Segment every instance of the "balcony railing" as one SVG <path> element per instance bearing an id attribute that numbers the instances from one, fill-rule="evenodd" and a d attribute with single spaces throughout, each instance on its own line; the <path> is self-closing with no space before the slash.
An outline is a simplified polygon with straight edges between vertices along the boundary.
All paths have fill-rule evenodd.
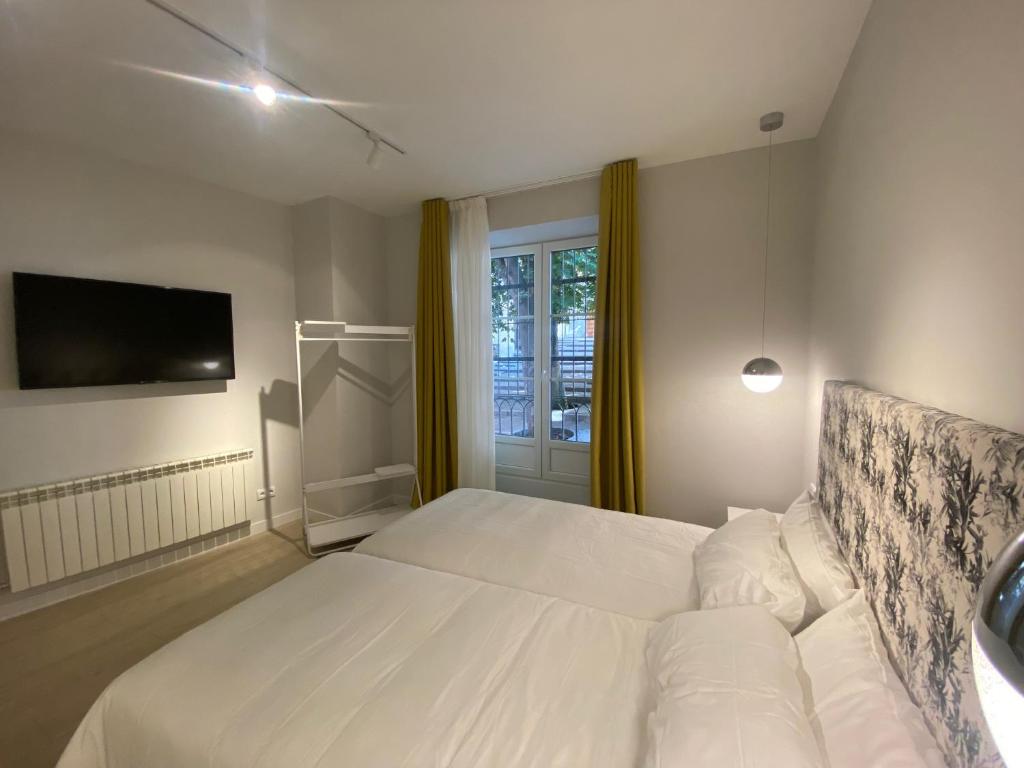
<path id="1" fill-rule="evenodd" d="M 550 439 L 578 443 L 589 443 L 592 412 L 588 386 L 588 395 L 560 398 L 553 398 L 550 417 L 551 429 Z M 494 420 L 495 434 L 500 436 L 521 437 L 534 437 L 534 396 L 526 394 L 501 394 L 496 391 L 494 399 Z"/>

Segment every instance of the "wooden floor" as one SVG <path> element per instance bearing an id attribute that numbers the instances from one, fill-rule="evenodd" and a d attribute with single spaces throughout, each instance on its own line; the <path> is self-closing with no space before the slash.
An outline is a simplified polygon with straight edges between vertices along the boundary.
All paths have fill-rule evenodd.
<path id="1" fill-rule="evenodd" d="M 25 615 L 0 623 L 0 767 L 7 768 L 53 767 L 77 725 L 95 699 L 116 676 L 169 641 L 309 563 L 302 548 L 301 529 L 297 523 L 276 531 L 258 534 L 210 552 Z"/>

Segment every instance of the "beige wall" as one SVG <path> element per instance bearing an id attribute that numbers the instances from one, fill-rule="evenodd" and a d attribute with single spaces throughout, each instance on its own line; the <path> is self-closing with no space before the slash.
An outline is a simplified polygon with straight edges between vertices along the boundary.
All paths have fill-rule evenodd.
<path id="1" fill-rule="evenodd" d="M 770 395 L 756 395 L 743 388 L 738 374 L 746 361 L 760 353 L 761 286 L 766 178 L 766 150 L 755 150 L 641 170 L 639 192 L 647 385 L 648 508 L 651 514 L 713 525 L 724 521 L 727 505 L 765 506 L 782 511 L 802 489 L 808 333 L 810 236 L 813 219 L 813 142 L 805 141 L 777 146 L 769 304 L 769 348 L 786 370 L 784 387 Z M 491 231 L 597 214 L 599 202 L 599 180 L 594 178 L 488 199 Z M 418 214 L 388 220 L 386 241 L 392 318 L 414 318 Z"/>
<path id="2" fill-rule="evenodd" d="M 967 3 L 956 0 L 876 0 L 819 136 L 819 199 L 813 277 L 813 326 L 806 471 L 811 476 L 816 459 L 820 385 L 826 378 L 842 378 L 1018 431 L 1024 431 L 1024 325 L 1020 287 L 1024 286 L 1024 101 L 1020 83 L 1024 65 L 1024 5 L 1018 0 Z"/>
<path id="3" fill-rule="evenodd" d="M 288 208 L 223 189 L 40 140 L 0 133 L 0 472 L 0 490 L 246 447 L 255 449 L 263 485 L 276 485 L 278 497 L 266 503 L 263 514 L 288 512 L 299 506 L 296 433 L 294 414 L 295 373 L 292 353 L 293 275 Z M 222 291 L 232 293 L 237 378 L 224 384 L 208 382 L 29 391 L 18 391 L 11 295 L 11 271 L 32 271 Z"/>

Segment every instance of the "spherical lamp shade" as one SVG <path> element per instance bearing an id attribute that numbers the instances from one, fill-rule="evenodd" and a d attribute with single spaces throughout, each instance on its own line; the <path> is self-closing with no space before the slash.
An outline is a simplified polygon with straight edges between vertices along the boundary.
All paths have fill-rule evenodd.
<path id="1" fill-rule="evenodd" d="M 775 390 L 782 383 L 783 375 L 781 365 L 769 358 L 760 357 L 752 360 L 745 365 L 741 375 L 743 383 L 749 390 L 758 393 L 766 393 Z"/>
<path id="2" fill-rule="evenodd" d="M 1010 768 L 1024 768 L 1024 530 L 995 559 L 981 586 L 972 627 L 972 662 L 974 677 L 986 722 L 1006 765 Z"/>

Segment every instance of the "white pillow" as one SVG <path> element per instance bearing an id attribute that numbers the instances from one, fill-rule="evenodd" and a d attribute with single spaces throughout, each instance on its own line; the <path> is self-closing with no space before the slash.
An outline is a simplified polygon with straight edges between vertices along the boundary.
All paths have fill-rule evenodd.
<path id="1" fill-rule="evenodd" d="M 727 520 L 732 520 L 754 511 L 769 511 L 762 508 L 755 509 L 729 506 L 727 509 Z M 776 513 L 772 513 L 775 518 L 781 523 L 783 515 Z"/>
<path id="2" fill-rule="evenodd" d="M 662 621 L 652 632 L 647 649 L 647 661 L 657 695 L 656 707 L 648 719 L 648 746 L 644 765 L 648 768 L 753 768 L 757 766 L 785 766 L 789 768 L 814 768 L 822 765 L 819 748 L 804 708 L 804 693 L 797 673 L 799 662 L 793 639 L 777 620 L 759 606 L 681 613 Z"/>
<path id="3" fill-rule="evenodd" d="M 789 508 L 783 516 L 781 526 L 783 544 L 793 563 L 797 574 L 807 594 L 806 620 L 812 620 L 847 600 L 855 592 L 856 586 L 851 570 L 840 552 L 830 527 L 819 505 L 811 497 L 809 493 L 804 492 Z"/>
<path id="4" fill-rule="evenodd" d="M 918 709 L 911 701 L 901 681 L 890 664 L 873 615 L 862 591 L 858 590 L 849 600 L 824 615 L 796 637 L 810 702 L 811 721 L 821 748 L 832 768 L 921 768 L 943 768 L 944 760 Z"/>
<path id="5" fill-rule="evenodd" d="M 762 510 L 755 510 L 725 524 L 710 534 L 694 551 L 694 561 L 702 608 L 718 608 L 742 605 L 762 605 L 792 632 L 801 624 L 807 600 L 789 557 L 782 548 L 778 522 L 772 513 Z"/>

